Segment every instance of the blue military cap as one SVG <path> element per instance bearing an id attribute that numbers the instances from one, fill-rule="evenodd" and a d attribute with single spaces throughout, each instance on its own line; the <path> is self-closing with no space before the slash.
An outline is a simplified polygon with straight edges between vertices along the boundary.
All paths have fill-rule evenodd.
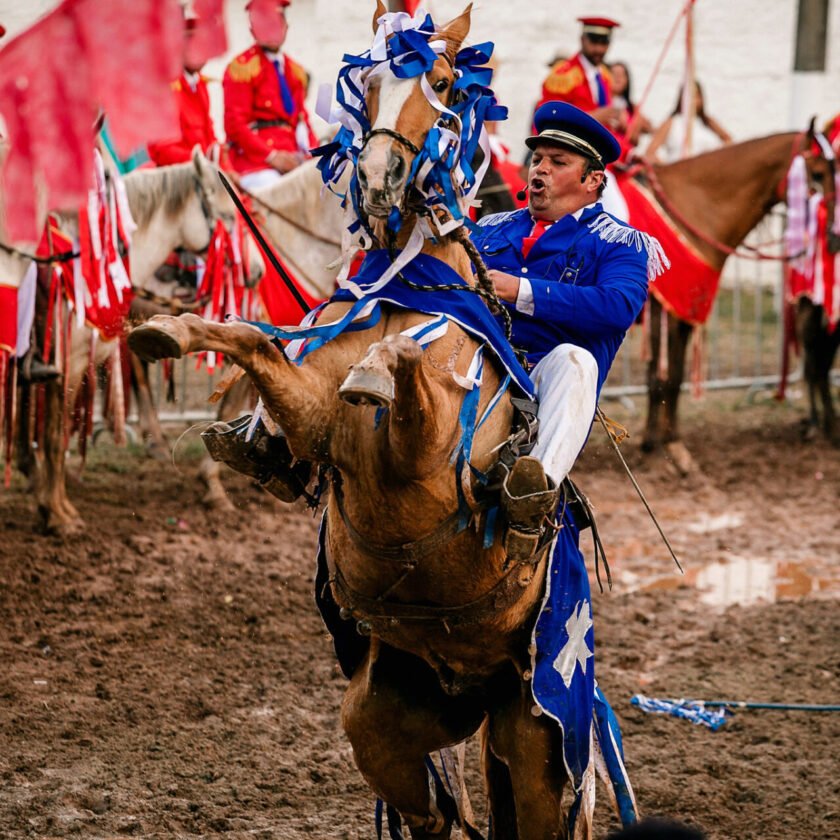
<path id="1" fill-rule="evenodd" d="M 621 153 L 621 148 L 617 140 L 608 129 L 584 111 L 568 103 L 560 101 L 548 101 L 537 110 L 534 117 L 534 124 L 538 133 L 526 139 L 526 145 L 533 150 L 539 143 L 551 143 L 566 147 L 578 153 L 594 159 L 600 163 L 607 164 L 617 160 Z"/>

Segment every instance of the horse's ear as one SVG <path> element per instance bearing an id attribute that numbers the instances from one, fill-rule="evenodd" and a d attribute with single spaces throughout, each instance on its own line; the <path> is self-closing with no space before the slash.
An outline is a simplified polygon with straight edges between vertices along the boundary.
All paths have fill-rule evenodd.
<path id="1" fill-rule="evenodd" d="M 465 40 L 470 28 L 471 18 L 472 2 L 466 8 L 462 14 L 444 26 L 440 31 L 440 35 L 447 43 L 447 56 L 453 61 L 464 40 Z"/>
<path id="2" fill-rule="evenodd" d="M 196 174 L 201 181 L 209 186 L 214 186 L 213 171 L 213 167 L 211 163 L 204 154 L 199 144 L 197 144 L 193 147 L 191 158 Z"/>
<path id="3" fill-rule="evenodd" d="M 373 18 L 372 24 L 374 35 L 378 30 L 378 21 L 381 16 L 387 12 L 386 8 L 382 1 L 383 0 L 377 0 L 377 6 Z"/>
<path id="4" fill-rule="evenodd" d="M 815 131 L 816 119 L 817 119 L 816 115 L 812 115 L 811 119 L 806 133 L 808 138 L 813 139 L 815 135 Z"/>

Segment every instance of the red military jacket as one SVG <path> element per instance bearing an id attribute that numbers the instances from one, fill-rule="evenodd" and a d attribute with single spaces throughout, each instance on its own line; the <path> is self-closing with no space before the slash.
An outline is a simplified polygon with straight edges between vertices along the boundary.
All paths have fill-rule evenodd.
<path id="1" fill-rule="evenodd" d="M 209 97 L 207 87 L 207 78 L 199 76 L 194 91 L 183 73 L 172 85 L 178 111 L 181 134 L 180 138 L 148 143 L 149 156 L 156 165 L 161 166 L 189 161 L 194 145 L 199 145 L 204 153 L 213 144 L 217 142 L 210 113 Z"/>
<path id="2" fill-rule="evenodd" d="M 593 97 L 587 77 L 579 56 L 581 54 L 577 54 L 570 59 L 556 63 L 543 83 L 541 99 L 536 108 L 548 101 L 557 100 L 569 103 L 587 112 L 591 112 L 599 106 L 597 102 Z M 611 104 L 611 78 L 603 63 L 599 69 L 603 77 L 606 91 L 606 105 Z"/>
<path id="3" fill-rule="evenodd" d="M 231 165 L 236 172 L 245 173 L 266 168 L 266 158 L 275 150 L 288 151 L 301 151 L 296 135 L 297 126 L 302 122 L 306 129 L 309 147 L 315 146 L 317 141 L 311 129 L 304 102 L 308 76 L 301 66 L 284 54 L 284 74 L 293 102 L 291 113 L 285 110 L 275 67 L 257 44 L 231 60 L 224 76 L 225 129 L 229 145 Z M 282 120 L 282 124 L 268 127 L 257 127 L 254 122 Z"/>

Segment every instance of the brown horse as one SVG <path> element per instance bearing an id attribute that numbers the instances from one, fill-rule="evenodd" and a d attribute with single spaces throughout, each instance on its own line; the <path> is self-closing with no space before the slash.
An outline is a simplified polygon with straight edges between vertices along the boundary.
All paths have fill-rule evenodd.
<path id="1" fill-rule="evenodd" d="M 778 134 L 729 146 L 670 164 L 653 164 L 652 170 L 653 185 L 673 223 L 708 265 L 720 273 L 727 258 L 774 205 L 783 200 L 785 178 L 793 156 L 801 151 L 810 150 L 814 138 L 812 126 L 807 132 Z M 664 444 L 682 471 L 691 469 L 691 458 L 679 440 L 678 421 L 678 401 L 684 375 L 687 345 L 694 326 L 667 313 L 667 374 L 662 377 L 658 363 L 662 324 L 662 304 L 653 293 L 650 310 L 650 336 L 651 360 L 648 370 L 648 413 L 643 448 L 648 452 Z M 825 159 L 806 152 L 806 162 L 811 173 L 828 172 L 829 166 Z"/>
<path id="2" fill-rule="evenodd" d="M 454 324 L 425 350 L 401 332 L 429 316 L 388 307 L 379 323 L 365 331 L 345 332 L 294 365 L 262 331 L 245 324 L 212 324 L 192 315 L 155 317 L 129 335 L 129 346 L 146 358 L 178 357 L 207 348 L 222 352 L 248 371 L 272 419 L 282 427 L 293 455 L 333 467 L 324 535 L 332 594 L 345 618 L 353 617 L 370 637 L 352 676 L 342 708 L 342 720 L 360 770 L 377 795 L 401 814 L 414 838 L 448 838 L 455 816 L 446 795 L 435 789 L 423 758 L 459 743 L 481 729 L 483 762 L 496 838 L 540 840 L 565 836 L 566 814 L 561 798 L 566 781 L 560 729 L 546 717 L 532 714 L 529 636 L 544 588 L 546 551 L 530 562 L 509 562 L 498 539 L 487 549 L 475 528 L 456 531 L 448 526 L 459 507 L 459 487 L 471 497 L 470 478 L 457 474 L 450 457 L 460 438 L 458 416 L 464 393 L 462 385 L 478 343 Z M 399 79 L 384 72 L 371 77 L 365 100 L 372 127 L 357 163 L 362 204 L 372 236 L 382 241 L 390 207 L 403 207 L 403 222 L 396 245 L 404 248 L 416 220 L 404 199 L 413 158 L 437 116 L 417 78 Z M 453 99 L 453 59 L 469 29 L 470 9 L 438 32 L 446 47 L 424 77 L 445 106 Z M 513 407 L 505 394 L 476 433 L 472 462 L 480 471 L 490 470 L 511 427 Z M 470 287 L 475 285 L 469 257 L 453 234 L 425 240 L 422 252 L 446 262 Z M 502 376 L 490 365 L 481 383 L 479 414 L 489 405 Z M 330 323 L 347 312 L 350 304 L 333 302 L 319 314 L 319 323 Z M 578 819 L 579 836 L 589 836 L 589 819 Z M 377 424 L 376 406 L 389 408 Z M 385 11 L 380 1 L 373 25 Z"/>

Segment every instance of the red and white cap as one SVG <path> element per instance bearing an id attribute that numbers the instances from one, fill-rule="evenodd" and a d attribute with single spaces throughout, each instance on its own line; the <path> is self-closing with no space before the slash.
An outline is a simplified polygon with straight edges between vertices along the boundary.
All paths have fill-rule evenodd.
<path id="1" fill-rule="evenodd" d="M 611 19 L 604 17 L 581 17 L 577 19 L 583 26 L 582 33 L 588 35 L 593 35 L 610 38 L 613 29 L 619 27 L 619 23 Z"/>

